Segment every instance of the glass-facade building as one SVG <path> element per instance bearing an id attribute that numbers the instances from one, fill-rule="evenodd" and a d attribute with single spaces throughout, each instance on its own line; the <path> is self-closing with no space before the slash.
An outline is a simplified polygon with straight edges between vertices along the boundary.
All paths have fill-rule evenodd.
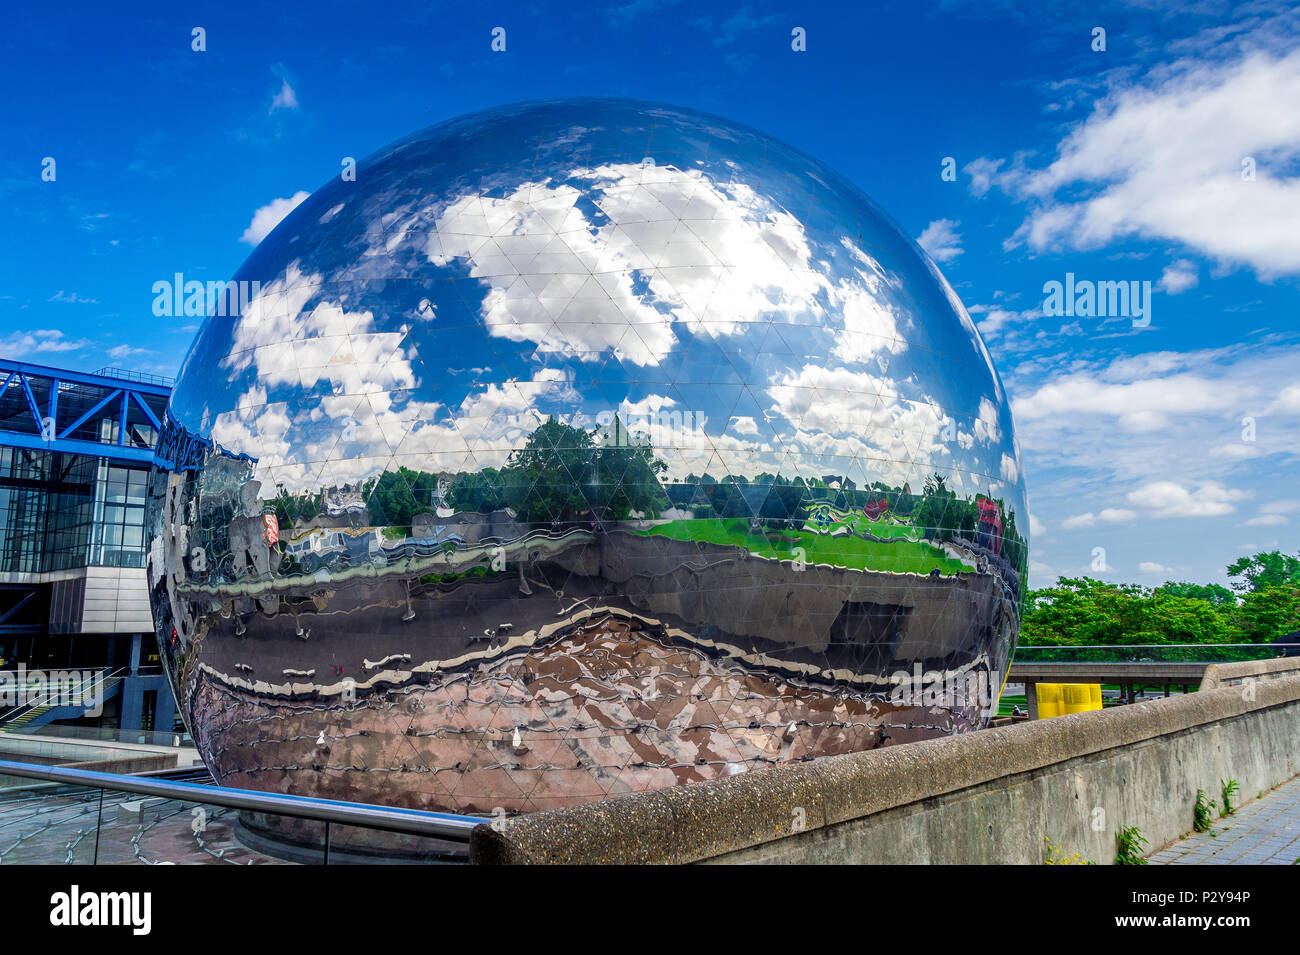
<path id="1" fill-rule="evenodd" d="M 169 380 L 110 368 L 90 374 L 0 359 L 0 670 L 98 670 L 109 676 L 104 712 L 92 718 L 30 704 L 16 716 L 0 704 L 0 722 L 26 717 L 21 726 L 66 720 L 127 729 L 172 730 L 173 708 L 170 693 L 160 675 L 145 582 L 144 504 L 150 466 L 171 386 Z"/>
<path id="2" fill-rule="evenodd" d="M 0 539 L 5 547 L 0 553 L 0 572 L 32 573 L 51 572 L 87 566 L 143 567 L 143 512 L 147 470 L 93 456 L 0 446 Z"/>

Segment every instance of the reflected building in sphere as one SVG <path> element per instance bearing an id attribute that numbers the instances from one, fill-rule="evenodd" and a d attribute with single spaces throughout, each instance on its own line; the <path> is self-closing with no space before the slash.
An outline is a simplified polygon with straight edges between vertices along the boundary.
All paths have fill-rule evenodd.
<path id="1" fill-rule="evenodd" d="M 969 314 L 930 260 L 869 198 L 817 161 L 750 129 L 684 109 L 618 100 L 569 100 L 500 107 L 429 128 L 380 151 L 300 204 L 247 258 L 229 295 L 202 324 L 173 392 L 150 493 L 150 583 L 160 643 L 190 730 L 217 780 L 227 785 L 467 812 L 536 810 L 977 728 L 986 720 L 1016 640 L 1027 550 L 1024 487 L 1006 394 Z"/>

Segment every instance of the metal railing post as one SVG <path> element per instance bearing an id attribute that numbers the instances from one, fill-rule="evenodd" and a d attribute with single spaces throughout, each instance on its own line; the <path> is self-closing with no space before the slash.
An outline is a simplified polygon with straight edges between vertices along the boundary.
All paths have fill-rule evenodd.
<path id="1" fill-rule="evenodd" d="M 103 821 L 103 814 L 104 788 L 99 788 L 99 795 L 97 817 L 97 822 L 95 836 L 92 864 L 98 866 L 98 852 Z"/>

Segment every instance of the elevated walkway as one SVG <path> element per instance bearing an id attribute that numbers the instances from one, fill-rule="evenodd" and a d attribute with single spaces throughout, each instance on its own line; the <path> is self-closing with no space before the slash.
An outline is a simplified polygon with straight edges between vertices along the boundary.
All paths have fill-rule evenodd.
<path id="1" fill-rule="evenodd" d="M 1117 685 L 1129 703 L 1136 702 L 1138 692 L 1145 687 L 1163 688 L 1167 697 L 1172 686 L 1189 693 L 1193 688 L 1211 689 L 1233 681 L 1272 679 L 1300 672 L 1300 655 L 1234 662 L 1142 659 L 1125 661 L 1080 659 L 1014 661 L 1008 671 L 1007 683 L 1024 683 L 1031 719 L 1038 719 L 1036 683 L 1093 683 Z M 1199 653 L 1210 653 L 1245 647 L 1276 653 L 1278 645 L 1171 645 L 1167 646 L 1108 648 L 1119 652 L 1141 650 L 1174 654 L 1180 650 L 1193 650 Z M 1103 647 L 1031 648 L 1054 649 L 1086 655 L 1108 649 Z"/>

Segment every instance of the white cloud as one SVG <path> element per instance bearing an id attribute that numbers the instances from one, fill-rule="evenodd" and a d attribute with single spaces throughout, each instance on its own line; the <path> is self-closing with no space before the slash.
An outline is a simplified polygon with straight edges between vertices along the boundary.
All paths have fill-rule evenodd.
<path id="1" fill-rule="evenodd" d="M 1000 442 L 1002 435 L 998 422 L 997 409 L 990 399 L 982 396 L 980 399 L 978 415 L 974 423 L 974 437 L 986 444 Z"/>
<path id="2" fill-rule="evenodd" d="M 1166 423 L 1166 415 L 1230 409 L 1239 406 L 1244 397 L 1244 389 L 1233 383 L 1188 373 L 1181 373 L 1161 378 L 1153 377 L 1127 382 L 1107 382 L 1096 374 L 1083 371 L 1067 375 L 1043 385 L 1035 392 L 1013 400 L 1013 411 L 1017 422 L 1082 414 L 1115 418 L 1129 431 L 1150 430 Z"/>
<path id="3" fill-rule="evenodd" d="M 826 465 L 842 467 L 854 458 L 871 460 L 884 479 L 899 482 L 915 478 L 914 470 L 919 462 L 930 461 L 949 452 L 941 438 L 945 417 L 944 410 L 924 400 L 903 400 L 889 379 L 843 368 L 827 368 L 810 363 L 781 377 L 767 389 L 773 401 L 772 410 L 786 419 L 795 430 L 794 440 L 784 442 L 814 455 L 824 455 L 836 460 Z M 817 468 L 806 455 L 803 463 Z"/>
<path id="4" fill-rule="evenodd" d="M 579 403 L 582 399 L 582 395 L 574 385 L 574 372 L 568 369 L 542 368 L 535 373 L 531 382 L 523 386 L 531 392 L 535 392 L 538 397 L 569 404 Z"/>
<path id="5" fill-rule="evenodd" d="M 1132 235 L 1180 243 L 1227 263 L 1245 264 L 1265 276 L 1300 273 L 1300 178 L 1295 175 L 1300 146 L 1300 50 L 1281 55 L 1257 50 L 1229 60 L 1186 59 L 1158 72 L 1150 85 L 1120 88 L 1101 103 L 1087 120 L 1073 129 L 1058 146 L 1058 158 L 1045 169 L 999 175 L 985 160 L 971 186 L 998 184 L 1033 205 L 1012 243 L 1024 242 L 1037 250 L 1065 247 L 1095 248 Z M 1254 180 L 1243 177 L 1243 160 L 1254 162 Z"/>
<path id="6" fill-rule="evenodd" d="M 256 210 L 249 225 L 241 236 L 239 241 L 256 246 L 296 207 L 309 196 L 308 192 L 300 190 L 288 198 L 278 198 Z"/>
<path id="7" fill-rule="evenodd" d="M 1238 443 L 1230 443 L 1213 447 L 1210 452 L 1211 456 L 1226 458 L 1233 460 L 1245 460 L 1264 456 L 1265 452 L 1256 444 Z"/>
<path id="8" fill-rule="evenodd" d="M 656 394 L 651 394 L 635 402 L 624 399 L 619 406 L 619 414 L 625 417 L 647 418 L 653 416 L 658 415 L 661 410 L 673 408 L 679 403 L 670 397 Z"/>
<path id="9" fill-rule="evenodd" d="M 338 394 L 267 403 L 266 383 L 253 383 L 234 410 L 216 415 L 211 436 L 224 447 L 236 451 L 257 448 L 256 477 L 265 484 L 281 484 L 294 491 L 359 482 L 391 468 L 394 461 L 420 461 L 423 466 L 449 471 L 503 465 L 509 456 L 546 417 L 537 406 L 542 401 L 570 401 L 575 394 L 568 376 L 543 369 L 529 381 L 492 382 L 469 391 L 457 407 L 450 408 L 436 401 L 420 401 L 401 391 L 383 388 L 358 394 L 353 383 Z M 349 316 L 365 328 L 369 312 Z M 409 371 L 409 362 L 399 358 L 391 363 Z"/>
<path id="10" fill-rule="evenodd" d="M 918 244 L 937 262 L 942 263 L 950 262 L 962 254 L 961 237 L 955 228 L 961 223 L 948 219 L 940 219 L 931 222 L 917 239 Z"/>
<path id="11" fill-rule="evenodd" d="M 1138 517 L 1137 512 L 1127 509 L 1105 508 L 1094 515 L 1091 511 L 1068 518 L 1061 523 L 1062 530 L 1068 530 L 1092 526 L 1101 523 L 1110 523 L 1119 524 L 1130 523 Z"/>
<path id="12" fill-rule="evenodd" d="M 829 369 L 809 364 L 799 370 L 788 374 L 767 390 L 774 401 L 774 409 L 790 421 L 804 428 L 831 434 L 845 433 L 870 434 L 893 427 L 894 420 L 890 412 L 897 407 L 898 394 L 892 383 L 886 378 L 842 368 Z M 932 412 L 935 421 L 937 434 L 938 416 Z"/>
<path id="13" fill-rule="evenodd" d="M 1030 512 L 1030 532 L 1032 537 L 1038 537 L 1046 533 L 1046 527 L 1043 523 L 1036 515 Z"/>
<path id="14" fill-rule="evenodd" d="M 1181 259 L 1166 267 L 1157 285 L 1160 289 L 1172 295 L 1176 295 L 1196 286 L 1198 282 L 1198 271 L 1194 263 L 1187 259 Z"/>
<path id="15" fill-rule="evenodd" d="M 1033 320 L 1041 315 L 1041 308 L 1035 308 L 1018 311 L 995 305 L 973 305 L 968 309 L 971 314 L 980 316 L 977 324 L 981 336 L 990 340 L 997 337 L 1009 326 Z"/>
<path id="16" fill-rule="evenodd" d="M 999 489 L 1020 481 L 1021 465 L 1018 449 L 1009 449 L 991 402 L 983 398 L 974 429 L 987 446 L 965 455 L 977 445 L 974 437 L 958 429 L 954 434 L 951 413 L 922 392 L 899 393 L 900 384 L 886 377 L 841 367 L 829 368 L 810 363 L 778 376 L 766 391 L 772 399 L 772 419 L 783 418 L 795 434 L 781 436 L 782 446 L 797 453 L 785 459 L 784 470 L 801 463 L 808 466 L 810 476 L 869 464 L 873 476 L 892 483 L 917 482 L 919 474 L 942 468 L 952 489 L 962 493 L 998 493 Z"/>
<path id="17" fill-rule="evenodd" d="M 81 296 L 75 292 L 67 292 L 63 290 L 59 290 L 46 301 L 53 303 L 76 304 L 99 304 L 99 300 Z"/>
<path id="18" fill-rule="evenodd" d="M 107 352 L 108 356 L 115 360 L 121 360 L 134 357 L 155 354 L 152 350 L 137 347 L 125 344 L 121 344 L 110 348 Z"/>
<path id="19" fill-rule="evenodd" d="M 897 309 L 886 302 L 869 286 L 865 288 L 845 280 L 838 288 L 838 298 L 841 305 L 845 334 L 838 336 L 833 353 L 835 357 L 849 363 L 862 362 L 880 352 L 899 353 L 907 348 L 906 340 L 899 334 Z M 859 277 L 868 283 L 873 280 L 860 270 Z"/>
<path id="20" fill-rule="evenodd" d="M 15 332 L 0 339 L 0 354 L 12 358 L 20 358 L 28 355 L 46 353 L 60 353 L 74 351 L 84 347 L 89 343 L 83 340 L 68 339 L 62 331 L 54 329 L 35 329 L 37 330 Z"/>
<path id="21" fill-rule="evenodd" d="M 297 260 L 291 262 L 282 276 L 264 285 L 236 322 L 231 350 L 221 363 L 235 374 L 253 366 L 259 385 L 295 385 L 311 390 L 322 377 L 332 383 L 334 394 L 354 394 L 415 388 L 416 381 L 410 362 L 413 355 L 401 348 L 404 331 L 377 332 L 372 311 L 348 312 L 335 303 L 321 301 L 304 315 L 306 303 L 321 292 L 323 276 L 302 274 Z"/>
<path id="22" fill-rule="evenodd" d="M 1173 573 L 1172 569 L 1156 562 L 1143 561 L 1138 564 L 1139 573 L 1148 574 L 1162 574 Z"/>
<path id="23" fill-rule="evenodd" d="M 1245 491 L 1228 488 L 1218 482 L 1206 482 L 1193 491 L 1173 481 L 1153 481 L 1127 493 L 1129 503 L 1141 508 L 1150 517 L 1202 517 L 1223 515 L 1235 511 L 1234 502 L 1250 496 Z"/>
<path id="24" fill-rule="evenodd" d="M 1268 413 L 1280 413 L 1289 414 L 1300 413 L 1300 384 L 1290 384 L 1280 390 L 1276 398 L 1268 409 Z"/>
<path id="25" fill-rule="evenodd" d="M 286 79 L 282 78 L 282 87 L 273 97 L 270 108 L 268 113 L 273 113 L 278 109 L 298 109 L 299 105 L 295 91 Z"/>
<path id="26" fill-rule="evenodd" d="M 708 471 L 750 474 L 777 470 L 782 459 L 770 443 L 726 434 L 728 422 L 721 422 L 721 433 L 709 432 L 707 416 L 681 409 L 678 402 L 666 395 L 650 394 L 635 402 L 623 401 L 617 409 L 633 433 L 646 437 L 668 466 L 667 478 L 681 480 L 688 474 Z"/>
<path id="27" fill-rule="evenodd" d="M 1295 384 L 1294 346 L 1141 353 L 1109 361 L 1060 360 L 1061 372 L 1051 363 L 1024 363 L 1012 372 L 1013 410 L 1020 439 L 1032 456 L 1035 473 L 1042 473 L 1051 465 L 1070 465 L 1113 475 L 1121 481 L 1181 473 L 1188 477 L 1223 479 L 1244 460 L 1282 453 L 1294 456 L 1300 441 L 1300 387 Z M 1242 440 L 1247 416 L 1257 420 L 1256 441 Z M 1287 406 L 1292 387 L 1298 403 L 1294 411 Z"/>
<path id="28" fill-rule="evenodd" d="M 1280 514 L 1265 514 L 1246 520 L 1242 526 L 1274 526 L 1288 524 L 1288 519 Z"/>
<path id="29" fill-rule="evenodd" d="M 1140 520 L 1129 526 L 1105 525 L 1109 537 L 1117 538 L 1136 561 L 1153 532 L 1145 519 L 1182 512 L 1209 520 L 1208 526 L 1189 520 L 1158 529 L 1161 537 L 1186 550 L 1192 563 L 1179 573 L 1192 573 L 1195 579 L 1222 579 L 1222 563 L 1201 543 L 1207 534 L 1221 541 L 1225 526 L 1270 512 L 1248 501 L 1248 491 L 1263 501 L 1300 497 L 1288 491 L 1300 462 L 1300 414 L 1279 408 L 1278 394 L 1297 382 L 1295 345 L 1284 339 L 1269 345 L 1241 345 L 1182 352 L 1157 351 L 1114 359 L 1085 359 L 1071 353 L 1014 365 L 1007 380 L 1026 470 L 1030 475 L 1036 513 L 1054 530 L 1067 518 L 1109 507 L 1139 511 Z M 1186 491 L 1158 500 L 1151 496 L 1125 499 L 1125 492 L 1167 481 Z M 1166 424 L 1143 431 L 1134 427 L 1158 413 Z M 1257 421 L 1252 441 L 1242 437 L 1246 417 Z M 1277 532 L 1285 525 L 1253 529 Z"/>
<path id="30" fill-rule="evenodd" d="M 681 170 L 669 165 L 610 164 L 572 170 L 568 178 L 585 182 L 583 188 L 549 182 L 522 182 L 505 197 L 457 196 L 437 216 L 434 232 L 414 228 L 428 211 L 412 208 L 389 226 L 389 252 L 412 236 L 427 242 L 426 255 L 437 265 L 461 258 L 487 287 L 481 311 L 491 334 L 585 361 L 595 361 L 608 350 L 637 365 L 657 365 L 678 342 L 673 326 L 680 323 L 696 334 L 733 335 L 777 312 L 801 323 L 825 323 L 828 310 L 841 316 L 845 333 L 837 338 L 837 356 L 847 361 L 861 360 L 883 350 L 898 352 L 906 347 L 887 288 L 896 282 L 872 259 L 845 239 L 844 246 L 857 262 L 856 275 L 832 285 L 817 266 L 802 224 L 739 180 L 714 181 L 697 170 Z M 603 216 L 592 222 L 581 202 L 589 198 Z"/>
<path id="31" fill-rule="evenodd" d="M 971 178 L 970 189 L 975 196 L 982 197 L 992 188 L 1003 183 L 1006 174 L 1000 170 L 1005 160 L 980 157 L 964 166 L 964 170 Z"/>

